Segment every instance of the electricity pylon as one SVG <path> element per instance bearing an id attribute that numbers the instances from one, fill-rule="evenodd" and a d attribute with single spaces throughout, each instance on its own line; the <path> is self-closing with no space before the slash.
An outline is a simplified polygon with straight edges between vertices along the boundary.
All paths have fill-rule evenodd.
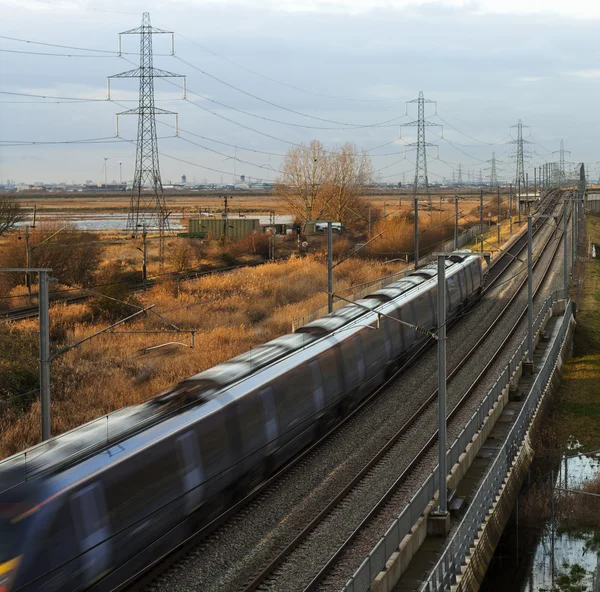
<path id="1" fill-rule="evenodd" d="M 137 108 L 127 110 L 117 114 L 117 137 L 118 135 L 118 115 L 138 115 L 138 126 L 135 170 L 126 229 L 134 235 L 146 230 L 158 229 L 160 238 L 160 265 L 162 270 L 164 258 L 164 234 L 169 228 L 168 215 L 160 173 L 156 128 L 156 115 L 175 115 L 177 136 L 177 113 L 155 107 L 154 92 L 154 78 L 180 77 L 184 79 L 184 96 L 185 94 L 185 76 L 153 67 L 152 36 L 156 34 L 168 34 L 172 35 L 171 55 L 174 55 L 174 32 L 159 29 L 151 26 L 149 13 L 144 12 L 140 27 L 119 33 L 119 55 L 121 55 L 121 35 L 140 35 L 140 64 L 138 68 L 109 77 L 109 99 L 110 97 L 110 78 L 139 78 L 139 103 Z"/>
<path id="2" fill-rule="evenodd" d="M 559 154 L 559 159 L 557 175 L 557 180 L 559 188 L 565 185 L 567 180 L 566 176 L 565 167 L 565 153 L 570 155 L 570 151 L 566 151 L 564 148 L 564 142 L 561 138 L 560 145 L 560 150 L 552 152 L 555 154 Z"/>
<path id="3" fill-rule="evenodd" d="M 490 171 L 490 186 L 493 187 L 498 186 L 497 172 L 496 163 L 496 159 L 495 152 L 493 152 L 492 155 Z"/>
<path id="4" fill-rule="evenodd" d="M 461 163 L 458 163 L 458 167 L 457 182 L 458 185 L 462 185 L 463 183 L 462 171 L 462 167 Z"/>
<path id="5" fill-rule="evenodd" d="M 511 126 L 511 128 L 517 127 L 517 139 L 507 143 L 517 145 L 516 162 L 516 166 L 515 185 L 520 188 L 525 186 L 526 182 L 525 177 L 524 154 L 524 144 L 531 144 L 532 142 L 523 139 L 523 127 L 530 127 L 528 126 L 523 126 L 522 122 L 519 118 L 517 125 Z"/>
<path id="6" fill-rule="evenodd" d="M 418 186 L 425 187 L 430 215 L 433 215 L 431 200 L 429 189 L 427 166 L 427 153 L 426 148 L 435 146 L 437 148 L 436 144 L 426 143 L 425 128 L 429 126 L 434 126 L 441 127 L 441 125 L 429 122 L 425 118 L 425 103 L 431 103 L 436 104 L 435 101 L 425 99 L 423 95 L 423 91 L 419 91 L 418 98 L 407 102 L 407 110 L 409 103 L 417 103 L 418 107 L 418 115 L 417 120 L 402 125 L 409 127 L 417 127 L 417 141 L 406 145 L 416 147 L 416 156 L 414 186 L 414 199 L 418 194 Z"/>

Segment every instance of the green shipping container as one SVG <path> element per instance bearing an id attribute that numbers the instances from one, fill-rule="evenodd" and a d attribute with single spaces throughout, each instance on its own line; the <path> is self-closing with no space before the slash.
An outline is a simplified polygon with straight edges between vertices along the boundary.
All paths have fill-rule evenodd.
<path id="1" fill-rule="evenodd" d="M 230 239 L 237 240 L 245 237 L 254 232 L 258 233 L 261 232 L 260 221 L 258 218 L 229 218 L 225 220 L 219 217 L 213 218 L 201 218 L 189 220 L 189 234 L 206 233 L 208 238 L 219 239 L 225 234 Z"/>

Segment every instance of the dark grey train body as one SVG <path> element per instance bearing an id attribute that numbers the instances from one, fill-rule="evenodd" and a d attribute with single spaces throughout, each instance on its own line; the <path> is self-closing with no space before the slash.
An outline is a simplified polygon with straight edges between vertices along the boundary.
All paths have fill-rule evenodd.
<path id="1" fill-rule="evenodd" d="M 122 425 L 149 422 L 145 429 L 129 434 L 110 447 L 90 453 L 81 452 L 80 433 L 92 434 L 106 427 L 93 424 L 54 439 L 43 455 L 28 451 L 37 474 L 29 480 L 19 483 L 11 472 L 15 463 L 8 459 L 0 467 L 0 591 L 110 589 L 140 571 L 223 511 L 235 498 L 257 484 L 330 427 L 386 379 L 427 336 L 377 313 L 382 313 L 428 330 L 436 328 L 437 282 L 435 265 L 422 269 L 359 301 L 302 327 L 294 334 L 283 336 L 238 357 L 196 375 L 145 404 L 117 412 Z M 447 262 L 448 317 L 452 318 L 481 292 L 483 276 L 480 258 L 465 253 Z M 149 421 L 159 409 L 170 411 L 159 421 Z"/>

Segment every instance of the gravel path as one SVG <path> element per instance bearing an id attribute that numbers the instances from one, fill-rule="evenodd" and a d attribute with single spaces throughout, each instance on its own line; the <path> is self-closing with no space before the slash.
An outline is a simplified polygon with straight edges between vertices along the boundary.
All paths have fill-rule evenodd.
<path id="1" fill-rule="evenodd" d="M 302 529 L 339 490 L 347 484 L 437 387 L 436 350 L 430 350 L 408 371 L 306 459 L 287 472 L 268 490 L 225 524 L 174 567 L 163 574 L 149 589 L 183 591 L 201 589 L 205 592 L 237 590 Z M 310 579 L 306 566 L 313 575 L 328 557 L 324 550 L 343 540 L 357 517 L 345 519 L 343 511 L 337 513 L 313 533 L 318 544 L 302 546 L 296 560 L 283 565 L 272 589 L 291 591 L 299 589 Z M 448 370 L 456 365 L 506 303 L 519 276 L 491 291 L 465 319 L 448 332 Z M 389 481 L 387 474 L 398 475 L 418 452 L 435 428 L 437 413 L 429 410 L 416 423 L 409 437 L 404 438 L 396 453 L 387 455 L 381 467 L 355 496 L 372 505 Z M 474 376 L 484 365 L 494 346 L 490 343 L 489 348 L 471 360 L 460 376 L 466 377 L 452 382 L 448 391 L 449 407 L 466 388 L 469 376 Z M 361 538 L 355 553 L 339 568 L 339 582 L 330 581 L 334 588 L 345 581 L 372 547 L 369 537 Z M 424 473 L 418 472 L 395 495 L 392 516 L 398 513 L 422 481 Z M 425 473 L 435 464 L 435 452 L 422 463 Z M 449 428 L 449 441 L 461 430 L 456 421 Z M 382 528 L 373 543 L 390 521 L 382 518 Z M 497 334 L 501 327 L 511 325 L 508 321 L 499 324 Z"/>

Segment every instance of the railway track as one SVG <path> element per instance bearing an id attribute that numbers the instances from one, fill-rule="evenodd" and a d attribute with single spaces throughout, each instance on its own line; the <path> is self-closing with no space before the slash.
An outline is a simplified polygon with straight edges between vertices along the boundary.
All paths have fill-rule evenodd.
<path id="1" fill-rule="evenodd" d="M 184 570 L 189 561 L 202 561 L 203 556 L 219 543 L 219 531 L 220 527 L 229 522 L 233 531 L 261 503 L 272 489 L 278 489 L 278 483 L 292 480 L 301 468 L 312 465 L 311 461 L 321 444 L 333 435 L 340 438 L 345 426 L 351 423 L 390 383 L 385 384 L 331 432 L 298 456 L 282 470 L 260 486 L 203 530 L 192 537 L 176 552 L 154 567 L 135 583 L 134 589 L 141 589 L 153 582 L 171 566 Z M 405 439 L 409 429 L 431 404 L 431 399 L 437 397 L 437 391 L 429 397 L 391 437 L 387 437 L 386 443 L 368 463 L 358 470 L 355 477 L 342 488 L 318 514 L 311 519 L 309 525 L 305 525 L 294 539 L 281 546 L 278 553 L 251 578 L 241 587 L 245 590 L 268 589 L 295 589 L 291 586 L 280 588 L 277 583 L 277 572 L 295 550 L 299 549 L 317 527 L 326 523 L 326 519 L 340 507 L 352 492 L 357 492 L 360 498 L 360 481 L 373 472 L 379 462 L 389 458 L 391 451 Z M 496 269 L 487 285 L 486 291 L 490 291 L 500 280 L 511 266 L 499 263 L 508 257 L 511 262 L 526 246 L 526 237 L 521 236 L 508 249 L 509 254 L 499 259 L 491 269 Z M 309 589 L 315 589 L 343 551 L 351 543 L 344 543 L 327 562 Z M 161 577 L 155 589 L 164 589 L 167 584 Z M 554 206 L 553 199 L 543 212 L 549 212 Z M 223 589 L 216 585 L 202 589 Z M 450 375 L 454 377 L 460 371 L 456 368 Z M 386 495 L 391 496 L 396 487 L 392 487 Z M 522 284 L 514 293 L 519 294 L 522 289 Z M 469 357 L 464 356 L 461 368 Z M 456 413 L 460 406 L 456 406 L 452 413 Z M 492 329 L 488 329 L 486 336 L 491 334 Z M 541 225 L 537 224 L 536 235 Z M 390 382 L 396 379 L 403 368 Z M 475 350 L 472 346 L 469 355 Z M 206 583 L 201 580 L 197 585 Z M 494 326 L 500 321 L 496 319 Z M 541 260 L 539 256 L 536 265 Z"/>
<path id="2" fill-rule="evenodd" d="M 200 278 L 204 276 L 230 272 L 239 269 L 260 265 L 265 263 L 265 261 L 260 261 L 218 269 L 203 271 L 192 271 L 180 274 L 174 273 L 166 274 L 159 279 L 172 279 L 178 281 L 188 281 Z M 15 321 L 38 317 L 39 313 L 38 305 L 33 305 L 0 312 L 0 319 Z M 58 298 L 51 300 L 50 304 L 62 304 L 69 305 L 83 302 L 98 296 L 94 294 L 83 294 L 77 296 L 62 298 Z M 137 292 L 144 289 L 144 284 L 141 282 L 131 284 L 128 291 Z M 148 279 L 146 283 L 147 289 L 152 287 L 159 281 L 158 277 L 153 279 Z M 81 291 L 86 291 L 83 287 Z M 76 287 L 73 291 L 77 291 Z"/>
<path id="3" fill-rule="evenodd" d="M 349 512 L 351 506 L 362 498 L 365 480 L 375 477 L 376 469 L 388 455 L 399 454 L 411 429 L 428 408 L 436 407 L 438 392 L 437 387 L 421 405 L 392 436 L 389 440 L 364 468 L 322 510 L 284 549 L 250 581 L 243 588 L 243 592 L 253 592 L 257 590 L 282 590 L 286 589 L 282 583 L 286 577 L 286 569 L 282 568 L 294 553 L 307 543 L 319 527 L 322 532 L 328 521 L 335 521 L 339 515 Z M 436 430 L 406 468 L 397 478 L 360 522 L 337 548 L 309 583 L 301 588 L 306 592 L 316 591 L 342 555 L 352 544 L 358 534 L 388 503 L 400 485 L 404 483 L 427 454 L 437 443 L 438 430 Z M 456 404 L 452 408 L 447 419 L 450 423 L 471 396 L 503 350 L 506 344 L 517 330 L 521 321 L 527 313 L 526 307 L 520 314 L 507 335 L 497 347 L 487 363 Z M 448 385 L 452 382 L 468 361 L 491 335 L 496 327 L 503 319 L 507 311 L 511 309 L 527 282 L 526 275 L 500 313 L 463 358 L 448 375 Z M 558 240 L 552 254 L 548 260 L 535 289 L 535 295 L 544 281 L 559 245 Z M 502 271 L 494 275 L 488 289 L 492 288 L 510 266 L 502 266 Z M 554 231 L 549 236 L 540 254 L 535 262 L 535 268 L 542 262 L 542 254 L 554 236 Z M 519 252 L 526 248 L 526 236 L 525 241 L 517 240 L 513 248 Z M 316 535 L 317 544 L 321 545 L 321 551 L 325 551 L 322 544 L 323 537 Z M 553 209 L 557 203 L 552 200 L 549 209 Z"/>

